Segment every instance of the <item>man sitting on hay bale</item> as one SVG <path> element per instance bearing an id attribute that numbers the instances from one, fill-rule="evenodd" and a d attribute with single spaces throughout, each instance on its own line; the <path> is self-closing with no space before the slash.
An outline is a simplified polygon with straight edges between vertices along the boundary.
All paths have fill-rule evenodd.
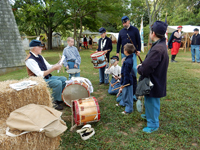
<path id="1" fill-rule="evenodd" d="M 53 75 L 49 74 L 55 70 L 60 70 L 62 66 L 62 65 L 59 64 L 51 65 L 46 61 L 44 57 L 40 55 L 43 48 L 43 47 L 42 43 L 38 40 L 32 40 L 29 45 L 31 48 L 30 52 L 25 61 L 26 67 L 27 67 L 27 71 L 29 76 L 39 76 L 44 78 L 50 88 L 52 88 L 53 92 L 52 95 L 54 102 L 54 108 L 58 110 L 62 110 L 63 108 L 60 104 L 63 102 L 61 98 L 61 95 L 63 90 L 66 85 L 65 80 L 66 82 L 67 78 L 63 76 L 51 76 Z"/>

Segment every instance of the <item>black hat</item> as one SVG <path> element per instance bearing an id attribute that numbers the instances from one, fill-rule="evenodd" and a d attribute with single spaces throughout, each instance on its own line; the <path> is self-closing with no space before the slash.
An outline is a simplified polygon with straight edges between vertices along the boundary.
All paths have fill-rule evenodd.
<path id="1" fill-rule="evenodd" d="M 45 45 L 40 42 L 42 41 L 36 40 L 32 40 L 29 45 L 29 47 L 34 47 L 39 46 L 43 47 Z"/>
<path id="2" fill-rule="evenodd" d="M 160 21 L 156 21 L 151 28 L 151 30 L 158 34 L 159 35 L 163 36 L 164 35 L 165 35 L 167 28 L 168 24 L 167 24 L 164 22 Z"/>
<path id="3" fill-rule="evenodd" d="M 124 23 L 125 23 L 130 19 L 126 16 L 123 16 L 121 19 L 123 24 Z"/>
<path id="4" fill-rule="evenodd" d="M 117 56 L 112 56 L 111 59 L 117 59 L 115 60 L 119 61 L 119 57 Z"/>
<path id="5" fill-rule="evenodd" d="M 199 31 L 199 29 L 197 28 L 195 28 L 194 31 Z"/>
<path id="6" fill-rule="evenodd" d="M 106 32 L 106 29 L 102 27 L 99 29 L 99 33 L 102 34 Z"/>

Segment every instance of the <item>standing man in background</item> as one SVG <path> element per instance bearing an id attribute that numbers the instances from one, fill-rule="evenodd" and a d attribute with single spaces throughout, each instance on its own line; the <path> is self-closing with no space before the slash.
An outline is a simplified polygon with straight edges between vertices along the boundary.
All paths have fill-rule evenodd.
<path id="1" fill-rule="evenodd" d="M 102 28 L 99 29 L 99 34 L 101 35 L 101 39 L 100 37 L 97 51 L 105 51 L 106 58 L 108 63 L 107 64 L 105 67 L 99 69 L 99 76 L 100 80 L 99 85 L 103 84 L 104 83 L 106 85 L 110 84 L 109 83 L 109 74 L 105 74 L 105 69 L 107 69 L 109 65 L 109 61 L 110 53 L 112 50 L 112 40 L 106 36 L 106 29 L 102 27 Z M 108 50 L 110 51 L 107 51 Z"/>
<path id="2" fill-rule="evenodd" d="M 179 49 L 181 45 L 181 41 L 182 37 L 181 36 L 182 26 L 178 26 L 176 31 L 173 32 L 170 37 L 168 44 L 168 48 L 171 49 L 171 62 L 178 62 L 174 60 L 176 59 L 175 58 L 177 54 L 179 51 Z"/>
<path id="3" fill-rule="evenodd" d="M 199 29 L 197 28 L 194 29 L 194 34 L 191 38 L 191 48 L 192 62 L 195 62 L 195 53 L 196 55 L 196 59 L 197 63 L 200 63 L 199 53 L 200 47 L 200 38 Z"/>
<path id="4" fill-rule="evenodd" d="M 88 49 L 87 40 L 86 36 L 84 34 L 83 37 L 83 44 L 85 49 Z"/>
<path id="5" fill-rule="evenodd" d="M 130 25 L 130 21 L 128 17 L 127 16 L 123 16 L 121 19 L 122 23 L 124 28 L 120 30 L 118 38 L 117 47 L 117 52 L 116 56 L 120 57 L 119 56 L 120 48 L 121 46 L 121 59 L 125 57 L 126 57 L 124 53 L 124 45 L 128 43 L 132 43 L 131 42 L 128 37 L 127 34 L 128 33 L 135 47 L 138 52 L 137 54 L 133 53 L 133 60 L 134 64 L 133 69 L 135 73 L 136 74 L 137 74 L 137 70 L 136 68 L 137 64 L 137 60 L 136 55 L 140 55 L 141 47 L 141 41 L 139 31 L 136 27 Z"/>

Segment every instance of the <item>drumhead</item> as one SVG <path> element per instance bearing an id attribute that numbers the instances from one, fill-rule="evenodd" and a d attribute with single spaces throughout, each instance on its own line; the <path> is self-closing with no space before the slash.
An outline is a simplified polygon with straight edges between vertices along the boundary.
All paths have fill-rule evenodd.
<path id="1" fill-rule="evenodd" d="M 81 83 L 73 83 L 75 84 L 70 84 L 65 87 L 62 93 L 62 98 L 63 100 L 66 104 L 67 105 L 70 107 L 71 107 L 71 101 L 74 100 L 84 98 L 86 98 L 90 96 L 90 92 L 89 91 L 85 86 L 80 84 Z"/>
<path id="2" fill-rule="evenodd" d="M 92 54 L 91 53 L 91 57 L 95 57 L 99 56 L 104 55 L 105 52 L 101 51 L 100 52 L 96 52 Z"/>
<path id="3" fill-rule="evenodd" d="M 67 73 L 72 74 L 79 73 L 80 71 L 80 69 L 77 69 L 73 68 L 75 69 L 70 69 L 66 71 Z"/>

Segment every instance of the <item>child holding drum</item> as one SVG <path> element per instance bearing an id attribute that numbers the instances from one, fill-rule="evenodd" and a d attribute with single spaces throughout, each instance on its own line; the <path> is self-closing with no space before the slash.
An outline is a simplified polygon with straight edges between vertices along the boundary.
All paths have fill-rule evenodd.
<path id="1" fill-rule="evenodd" d="M 99 34 L 100 32 L 101 38 L 99 40 L 98 47 L 97 51 L 104 51 L 106 56 L 107 61 L 109 64 L 109 59 L 110 53 L 112 50 L 112 40 L 106 36 L 106 29 L 102 27 L 102 28 L 99 29 Z M 109 75 L 107 74 L 105 74 L 105 69 L 108 68 L 108 63 L 105 67 L 99 68 L 99 76 L 100 80 L 99 85 L 103 84 L 104 83 L 106 85 L 108 85 L 109 81 Z"/>
<path id="2" fill-rule="evenodd" d="M 133 70 L 133 63 L 134 63 L 132 58 L 133 56 L 133 54 L 132 54 L 135 50 L 135 46 L 133 44 L 127 43 L 124 47 L 124 53 L 126 56 L 125 60 L 122 66 L 121 75 L 121 86 L 118 93 L 117 98 L 118 96 L 117 101 L 120 103 L 115 105 L 118 106 L 123 106 L 125 107 L 125 111 L 122 112 L 122 114 L 127 114 L 132 113 L 133 109 L 133 86 L 136 86 L 135 84 L 133 85 L 133 79 L 135 75 L 134 71 Z M 120 93 L 122 93 L 120 97 L 118 97 Z"/>
<path id="3" fill-rule="evenodd" d="M 76 47 L 72 46 L 74 45 L 74 39 L 72 37 L 68 37 L 67 40 L 68 46 L 64 48 L 63 53 L 64 57 L 65 55 L 65 61 L 64 59 L 63 63 L 67 70 L 69 69 L 73 69 L 74 68 L 78 70 L 77 73 L 74 73 L 75 78 L 76 77 L 80 77 L 80 73 L 79 67 L 81 62 L 81 58 L 79 53 Z M 69 81 L 71 78 L 72 74 L 69 74 Z"/>
<path id="4" fill-rule="evenodd" d="M 109 67 L 105 70 L 105 74 L 111 74 L 112 76 L 112 78 L 109 86 L 108 93 L 114 95 L 116 95 L 118 93 L 119 89 L 115 90 L 112 89 L 115 89 L 121 86 L 120 84 L 121 74 L 121 68 L 118 64 L 119 60 L 119 57 L 117 56 L 112 56 L 111 59 L 110 63 L 111 63 Z"/>

